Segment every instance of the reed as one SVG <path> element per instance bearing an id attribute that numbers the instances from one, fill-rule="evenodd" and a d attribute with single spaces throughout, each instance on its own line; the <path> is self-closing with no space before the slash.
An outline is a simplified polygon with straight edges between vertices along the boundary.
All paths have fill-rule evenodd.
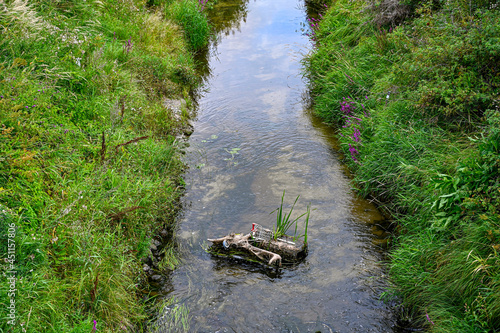
<path id="1" fill-rule="evenodd" d="M 291 218 L 292 213 L 300 195 L 297 196 L 288 213 L 284 211 L 284 205 L 285 189 L 282 196 L 280 206 L 270 214 L 277 212 L 276 219 L 276 226 L 274 230 L 274 239 L 276 240 L 280 237 L 284 236 L 295 223 L 294 234 L 294 238 L 296 238 L 298 226 L 298 221 L 304 216 L 306 216 L 305 221 L 305 230 L 303 235 L 298 237 L 304 237 L 304 242 L 307 243 L 307 233 L 310 214 L 310 205 L 307 206 L 307 211 L 294 219 Z"/>

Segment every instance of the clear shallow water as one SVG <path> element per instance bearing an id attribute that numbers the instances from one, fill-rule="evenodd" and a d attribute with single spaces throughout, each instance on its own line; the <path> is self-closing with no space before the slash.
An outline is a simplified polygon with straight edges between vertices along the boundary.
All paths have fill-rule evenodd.
<path id="1" fill-rule="evenodd" d="M 180 245 L 182 263 L 172 274 L 163 292 L 189 307 L 191 332 L 393 332 L 394 319 L 391 310 L 377 298 L 386 284 L 380 262 L 384 255 L 374 244 L 381 231 L 377 226 L 383 219 L 374 206 L 356 197 L 351 190 L 345 169 L 340 162 L 332 129 L 323 125 L 307 111 L 305 82 L 301 77 L 300 59 L 312 48 L 304 33 L 307 17 L 303 2 L 290 0 L 221 0 L 212 16 L 220 36 L 206 56 L 206 86 L 199 93 L 195 130 L 189 141 L 191 146 L 185 157 L 191 169 L 186 174 L 187 191 L 184 200 L 184 210 L 179 219 L 178 241 Z M 249 233 L 253 221 L 272 228 L 275 217 L 269 214 L 279 206 L 283 190 L 286 190 L 285 202 L 291 203 L 300 195 L 295 211 L 304 212 L 309 202 L 313 209 L 309 225 L 309 256 L 299 265 L 276 272 L 262 266 L 214 257 L 204 251 L 208 238 L 217 238 L 232 232 Z"/>

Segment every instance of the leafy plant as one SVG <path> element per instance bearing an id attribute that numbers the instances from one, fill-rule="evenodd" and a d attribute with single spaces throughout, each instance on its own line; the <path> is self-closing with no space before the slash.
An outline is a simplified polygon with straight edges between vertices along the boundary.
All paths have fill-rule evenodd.
<path id="1" fill-rule="evenodd" d="M 231 154 L 231 158 L 226 158 L 223 160 L 228 161 L 233 161 L 235 157 L 235 155 L 237 155 L 239 154 L 239 150 L 241 150 L 241 148 L 233 148 L 230 150 L 226 148 L 225 147 L 225 151 L 230 154 Z M 235 166 L 236 164 L 237 166 L 238 162 L 234 162 L 233 162 Z"/>

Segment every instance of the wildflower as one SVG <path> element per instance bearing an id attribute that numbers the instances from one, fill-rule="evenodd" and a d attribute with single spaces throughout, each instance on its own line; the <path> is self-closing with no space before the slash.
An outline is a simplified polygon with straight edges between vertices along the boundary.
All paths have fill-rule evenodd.
<path id="1" fill-rule="evenodd" d="M 124 52 L 125 50 L 127 54 L 131 51 L 133 44 L 131 40 L 131 38 L 129 38 L 129 39 L 125 45 L 124 46 Z"/>
<path id="2" fill-rule="evenodd" d="M 352 137 L 355 142 L 357 142 L 361 141 L 361 134 L 359 130 L 360 129 L 355 128 L 354 133 L 353 131 Z"/>
<path id="3" fill-rule="evenodd" d="M 351 144 L 348 144 L 349 147 L 349 151 L 351 155 L 351 158 L 357 163 L 358 161 L 356 157 L 357 153 L 358 154 L 360 153 L 356 150 L 355 146 L 354 148 Z"/>
<path id="4" fill-rule="evenodd" d="M 94 326 L 93 324 L 93 331 L 97 331 L 96 325 L 97 323 L 95 319 L 93 321 Z"/>
<path id="5" fill-rule="evenodd" d="M 433 321 L 431 320 L 427 312 L 426 313 L 426 317 L 429 322 L 433 325 L 434 325 Z"/>

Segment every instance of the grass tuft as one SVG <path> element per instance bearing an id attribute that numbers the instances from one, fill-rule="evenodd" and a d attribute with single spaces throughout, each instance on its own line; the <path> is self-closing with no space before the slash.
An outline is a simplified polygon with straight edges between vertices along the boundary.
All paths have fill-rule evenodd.
<path id="1" fill-rule="evenodd" d="M 300 196 L 297 196 L 288 213 L 284 212 L 283 208 L 284 204 L 285 189 L 282 196 L 280 206 L 274 211 L 271 214 L 276 211 L 276 226 L 273 232 L 275 240 L 285 235 L 291 227 L 295 224 L 294 233 L 294 237 L 297 237 L 297 233 L 298 221 L 304 216 L 306 216 L 305 221 L 305 228 L 304 235 L 299 237 L 304 237 L 304 242 L 307 243 L 307 232 L 310 214 L 310 205 L 307 206 L 307 211 L 296 218 L 292 220 L 291 215 L 296 204 Z"/>

